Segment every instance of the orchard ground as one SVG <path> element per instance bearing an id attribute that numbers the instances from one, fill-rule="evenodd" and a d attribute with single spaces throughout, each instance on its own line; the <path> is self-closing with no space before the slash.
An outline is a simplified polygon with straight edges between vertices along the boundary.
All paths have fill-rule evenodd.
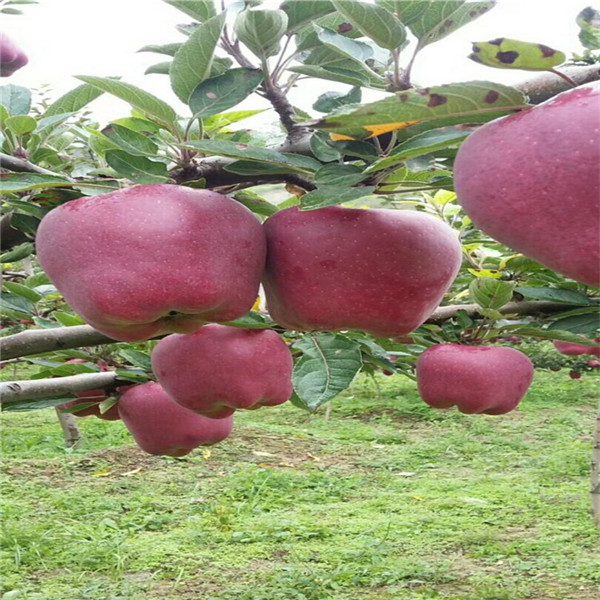
<path id="1" fill-rule="evenodd" d="M 419 401 L 414 384 L 401 376 L 369 378 L 361 376 L 347 393 L 334 401 L 329 421 L 322 412 L 312 416 L 290 405 L 237 414 L 233 436 L 220 445 L 195 451 L 184 459 L 158 458 L 138 450 L 122 424 L 90 418 L 79 421 L 86 439 L 76 450 L 67 451 L 53 410 L 3 414 L 3 592 L 20 589 L 19 600 L 522 600 L 590 600 L 600 597 L 599 531 L 593 528 L 589 512 L 589 465 L 592 431 L 600 388 L 593 373 L 572 381 L 565 370 L 556 373 L 540 371 L 519 410 L 501 417 L 465 416 L 454 411 L 436 412 Z"/>

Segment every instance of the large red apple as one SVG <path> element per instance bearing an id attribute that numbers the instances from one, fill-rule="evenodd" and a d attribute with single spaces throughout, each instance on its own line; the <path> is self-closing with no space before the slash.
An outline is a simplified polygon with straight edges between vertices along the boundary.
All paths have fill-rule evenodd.
<path id="1" fill-rule="evenodd" d="M 292 379 L 293 361 L 290 351 L 280 336 L 272 330 L 250 330 L 209 323 L 191 335 L 171 335 L 161 340 L 154 349 L 152 355 L 153 370 L 159 382 L 170 396 L 182 406 L 200 414 L 214 418 L 222 418 L 232 415 L 236 409 L 254 409 L 264 406 L 273 406 L 281 404 L 290 398 L 293 392 Z"/>
<path id="2" fill-rule="evenodd" d="M 141 449 L 151 454 L 179 457 L 187 454 L 197 447 L 215 444 L 227 438 L 233 428 L 233 417 L 221 419 L 210 419 L 188 410 L 173 401 L 158 383 L 151 382 L 144 384 L 131 386 L 121 397 L 118 404 L 120 417 Z"/>
<path id="3" fill-rule="evenodd" d="M 553 341 L 553 344 L 560 353 L 567 355 L 592 355 L 600 357 L 600 346 L 593 347 L 587 345 L 568 342 L 557 341 Z M 600 339 L 593 340 L 600 345 Z"/>
<path id="4" fill-rule="evenodd" d="M 28 59 L 24 51 L 11 40 L 7 35 L 0 32 L 0 77 L 8 77 L 28 63 Z"/>
<path id="5" fill-rule="evenodd" d="M 420 326 L 439 304 L 458 271 L 461 263 L 461 247 L 455 232 L 438 218 L 416 211 L 380 209 L 364 210 L 334 206 L 310 211 L 301 211 L 296 207 L 285 209 L 268 218 L 264 224 L 268 244 L 266 272 L 263 280 L 268 310 L 275 321 L 288 329 L 333 331 L 348 329 L 362 330 L 381 337 L 403 336 Z"/>
<path id="6" fill-rule="evenodd" d="M 563 93 L 533 108 L 487 123 L 470 135 L 460 148 L 455 163 L 455 187 L 460 203 L 475 225 L 498 241 L 573 279 L 589 285 L 600 285 L 600 84 L 596 82 Z"/>
<path id="7" fill-rule="evenodd" d="M 534 370 L 533 365 L 528 357 L 516 349 L 505 347 L 479 346 L 469 346 L 454 344 L 443 344 L 430 347 L 419 357 L 416 368 L 418 388 L 422 399 L 433 408 L 448 408 L 456 405 L 460 411 L 467 414 L 482 413 L 497 415 L 507 413 L 516 407 L 527 391 L 533 379 Z"/>
<path id="8" fill-rule="evenodd" d="M 98 331 L 122 341 L 140 341 L 165 333 L 194 331 L 207 321 L 220 322 L 234 320 L 249 311 L 256 299 L 265 259 L 265 237 L 259 221 L 247 208 L 229 198 L 214 192 L 164 184 L 138 186 L 102 195 L 70 201 L 49 212 L 40 223 L 36 239 L 38 257 L 45 271 L 73 309 Z"/>

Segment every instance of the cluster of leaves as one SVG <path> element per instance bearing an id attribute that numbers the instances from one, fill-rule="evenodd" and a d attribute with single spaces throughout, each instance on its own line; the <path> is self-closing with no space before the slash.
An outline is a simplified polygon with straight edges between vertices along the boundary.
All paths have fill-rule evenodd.
<path id="1" fill-rule="evenodd" d="M 166 60 L 150 67 L 147 73 L 167 75 L 172 90 L 190 111 L 182 117 L 166 102 L 141 88 L 115 78 L 78 76 L 82 84 L 50 104 L 34 104 L 30 90 L 11 84 L 0 86 L 0 145 L 2 152 L 36 166 L 31 171 L 2 174 L 3 213 L 10 213 L 11 225 L 30 238 L 1 256 L 7 275 L 2 309 L 4 335 L 32 324 L 43 329 L 82 324 L 33 261 L 33 240 L 39 220 L 54 207 L 79 196 L 103 193 L 129 183 L 177 183 L 201 188 L 207 184 L 198 167 L 216 157 L 222 159 L 223 189 L 263 219 L 284 207 L 298 204 L 307 211 L 335 204 L 358 207 L 410 207 L 437 215 L 460 232 L 466 264 L 448 295 L 448 303 L 476 303 L 485 318 L 477 321 L 464 310 L 442 324 L 426 324 L 404 342 L 372 338 L 359 332 L 286 334 L 296 359 L 293 402 L 313 411 L 347 387 L 359 371 L 398 372 L 411 377 L 419 354 L 431 344 L 447 342 L 476 343 L 509 336 L 578 341 L 576 334 L 592 335 L 597 328 L 597 299 L 592 289 L 568 280 L 482 235 L 461 211 L 453 191 L 452 164 L 460 143 L 480 124 L 527 107 L 527 98 L 516 89 L 485 80 L 415 89 L 410 78 L 416 54 L 492 9 L 495 1 L 377 0 L 374 4 L 353 0 L 287 0 L 277 9 L 262 9 L 260 1 L 234 2 L 219 12 L 212 0 L 164 0 L 195 21 L 178 28 L 183 41 L 145 46 L 142 51 L 161 54 Z M 150 372 L 150 344 L 118 344 L 102 350 L 68 351 L 28 360 L 40 368 L 33 377 L 63 376 L 62 361 L 84 354 L 94 364 L 100 357 L 116 368 L 125 380 L 144 381 Z M 540 44 L 500 38 L 474 44 L 471 58 L 490 67 L 549 71 L 565 61 L 564 53 Z M 309 136 L 310 154 L 279 150 L 259 132 L 234 128 L 262 110 L 232 110 L 253 93 L 271 102 L 289 133 L 296 128 Z M 328 91 L 315 98 L 312 115 L 292 107 L 285 95 L 293 86 L 309 77 L 348 85 L 348 91 Z M 105 93 L 130 103 L 132 113 L 101 128 L 82 113 L 88 104 Z M 534 299 L 565 303 L 565 311 L 546 319 L 503 314 L 500 310 L 513 299 Z M 587 8 L 578 15 L 582 43 L 590 52 L 598 47 L 598 13 Z M 286 188 L 284 200 L 271 201 L 267 188 L 256 185 L 267 180 L 284 182 L 291 177 L 305 182 L 309 191 Z M 266 314 L 253 312 L 233 325 L 252 327 L 274 327 Z M 381 99 L 361 104 L 363 87 L 380 92 Z M 85 365 L 69 365 L 69 374 L 84 372 Z"/>

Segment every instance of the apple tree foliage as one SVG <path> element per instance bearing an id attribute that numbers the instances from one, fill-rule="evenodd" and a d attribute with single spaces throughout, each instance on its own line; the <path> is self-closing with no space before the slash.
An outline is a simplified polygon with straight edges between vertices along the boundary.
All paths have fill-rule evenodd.
<path id="1" fill-rule="evenodd" d="M 129 185 L 163 183 L 218 190 L 246 206 L 262 221 L 283 208 L 299 205 L 305 211 L 336 205 L 372 210 L 409 208 L 436 216 L 458 231 L 464 254 L 463 266 L 441 305 L 420 328 L 404 339 L 377 338 L 356 330 L 335 333 L 286 331 L 276 325 L 261 301 L 247 315 L 228 324 L 246 328 L 272 328 L 283 335 L 294 355 L 294 404 L 313 411 L 347 388 L 358 373 L 397 373 L 414 379 L 415 363 L 425 349 L 440 343 L 504 343 L 523 339 L 579 342 L 593 338 L 598 328 L 598 289 L 571 280 L 502 245 L 479 231 L 459 206 L 453 187 L 453 162 L 460 145 L 479 125 L 521 110 L 581 82 L 597 78 L 600 43 L 597 12 L 589 8 L 574 16 L 580 28 L 581 54 L 568 59 L 564 53 L 541 44 L 504 38 L 474 43 L 470 58 L 490 67 L 489 79 L 423 87 L 414 63 L 420 51 L 495 8 L 493 0 L 433 2 L 421 0 L 286 0 L 276 9 L 263 7 L 260 0 L 219 3 L 212 0 L 164 0 L 186 20 L 171 41 L 141 48 L 161 57 L 146 73 L 166 78 L 184 110 L 118 77 L 77 75 L 81 84 L 57 99 L 8 82 L 0 87 L 3 294 L 2 303 L 3 368 L 21 360 L 33 366 L 31 378 L 54 386 L 4 403 L 3 410 L 27 410 L 59 405 L 73 399 L 75 388 L 61 387 L 60 378 L 73 375 L 91 376 L 78 390 L 98 388 L 101 360 L 112 366 L 105 387 L 153 380 L 150 355 L 157 342 L 114 343 L 93 331 L 66 303 L 35 260 L 35 232 L 40 221 L 50 209 L 79 197 L 103 194 Z M 86 107 L 101 95 L 110 95 L 131 105 L 129 113 L 109 123 L 95 123 Z M 494 68 L 532 70 L 539 86 L 509 86 L 494 82 Z M 299 109 L 290 98 L 299 92 L 313 101 L 311 110 Z M 257 125 L 251 118 L 268 110 L 273 114 L 272 126 Z M 244 100 L 258 95 L 260 109 L 247 109 Z M 323 91 L 331 81 L 335 90 L 313 94 L 315 79 Z M 365 90 L 376 91 L 377 100 L 362 100 Z M 115 400 L 104 400 L 101 411 L 109 410 Z M 68 342 L 77 325 L 78 338 Z"/>

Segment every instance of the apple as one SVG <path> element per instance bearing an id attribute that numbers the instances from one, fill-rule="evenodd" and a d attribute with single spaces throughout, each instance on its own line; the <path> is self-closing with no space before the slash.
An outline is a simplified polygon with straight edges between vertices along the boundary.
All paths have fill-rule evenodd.
<path id="1" fill-rule="evenodd" d="M 218 419 L 230 416 L 238 409 L 256 409 L 263 406 L 275 406 L 283 403 L 291 397 L 293 391 L 292 380 L 293 360 L 287 345 L 277 333 L 271 330 L 245 329 L 209 323 L 190 335 L 173 334 L 162 339 L 154 348 L 151 359 L 154 372 L 158 381 L 169 395 L 181 406 L 205 416 Z"/>
<path id="2" fill-rule="evenodd" d="M 165 333 L 194 331 L 207 321 L 220 322 L 234 320 L 249 311 L 256 299 L 265 260 L 266 244 L 261 224 L 251 211 L 235 201 L 215 192 L 164 184 L 148 184 L 68 202 L 52 210 L 43 218 L 36 236 L 37 255 L 44 270 L 68 303 L 85 321 L 104 334 L 121 341 L 142 341 Z"/>
<path id="3" fill-rule="evenodd" d="M 572 379 L 580 379 L 582 375 L 581 372 L 575 371 L 576 370 L 571 370 L 569 373 L 569 377 Z"/>
<path id="4" fill-rule="evenodd" d="M 600 360 L 591 360 L 587 362 L 588 367 L 593 368 L 600 368 Z"/>
<path id="5" fill-rule="evenodd" d="M 7 77 L 13 74 L 28 63 L 28 58 L 22 49 L 18 46 L 5 34 L 0 32 L 0 77 Z"/>
<path id="6" fill-rule="evenodd" d="M 600 357 L 600 346 L 593 347 L 587 345 L 568 342 L 557 341 L 553 341 L 553 344 L 560 353 L 567 355 L 592 355 Z M 593 341 L 600 344 L 600 339 L 597 338 Z"/>
<path id="7" fill-rule="evenodd" d="M 438 218 L 413 210 L 355 209 L 334 206 L 303 212 L 296 207 L 281 210 L 267 219 L 264 224 L 267 237 L 267 263 L 263 281 L 268 311 L 276 322 L 287 329 L 302 331 L 316 330 L 327 331 L 357 329 L 382 337 L 396 337 L 409 333 L 422 324 L 438 305 L 457 274 L 461 263 L 461 246 L 454 231 Z"/>
<path id="8" fill-rule="evenodd" d="M 496 415 L 507 413 L 516 407 L 527 391 L 533 379 L 534 370 L 533 365 L 528 357 L 514 348 L 485 346 L 470 346 L 455 344 L 443 344 L 430 347 L 419 357 L 416 368 L 417 382 L 420 396 L 426 403 L 435 408 L 448 408 L 456 405 L 459 410 L 466 414 L 482 413 Z"/>
<path id="9" fill-rule="evenodd" d="M 218 419 L 211 419 L 197 414 L 184 408 L 172 400 L 158 383 L 151 382 L 129 387 L 121 397 L 118 404 L 120 417 L 140 448 L 150 454 L 178 457 L 186 455 L 196 447 L 215 444 L 227 438 L 233 428 L 233 417 Z"/>
<path id="10" fill-rule="evenodd" d="M 600 159 L 600 83 L 594 82 L 560 94 L 537 106 L 485 124 L 469 136 L 459 149 L 454 166 L 455 184 L 458 200 L 475 225 L 496 240 L 562 274 L 588 285 L 600 286 L 600 177 L 597 170 Z"/>

